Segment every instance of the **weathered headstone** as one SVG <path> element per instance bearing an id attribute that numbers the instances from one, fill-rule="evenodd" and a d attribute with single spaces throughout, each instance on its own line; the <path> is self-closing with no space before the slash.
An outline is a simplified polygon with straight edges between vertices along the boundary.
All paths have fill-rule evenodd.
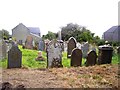
<path id="1" fill-rule="evenodd" d="M 81 49 L 83 54 L 83 58 L 86 58 L 87 56 L 87 54 L 89 50 L 89 43 L 87 42 L 81 46 Z"/>
<path id="2" fill-rule="evenodd" d="M 0 59 L 2 59 L 6 58 L 7 52 L 7 46 L 4 40 L 0 40 Z"/>
<path id="3" fill-rule="evenodd" d="M 95 51 L 90 51 L 88 54 L 86 62 L 86 66 L 92 66 L 96 64 L 97 60 L 97 55 Z"/>
<path id="4" fill-rule="evenodd" d="M 70 37 L 68 41 L 68 42 L 67 46 L 68 44 L 67 49 L 67 57 L 70 58 L 71 57 L 71 53 L 74 48 L 76 48 L 76 39 L 74 37 Z"/>
<path id="5" fill-rule="evenodd" d="M 43 40 L 40 40 L 39 43 L 39 50 L 44 51 L 45 47 L 45 44 Z"/>
<path id="6" fill-rule="evenodd" d="M 12 46 L 12 47 L 8 53 L 8 66 L 6 67 L 11 68 L 20 68 L 22 63 L 22 53 L 17 46 Z"/>
<path id="7" fill-rule="evenodd" d="M 60 45 L 61 44 L 55 41 L 51 41 L 48 45 L 47 50 L 47 66 L 48 68 L 57 67 L 62 67 L 62 50 Z"/>
<path id="8" fill-rule="evenodd" d="M 71 61 L 71 66 L 81 66 L 82 60 L 82 51 L 80 49 L 76 48 L 72 50 Z"/>
<path id="9" fill-rule="evenodd" d="M 120 45 L 117 49 L 117 53 L 120 54 Z"/>
<path id="10" fill-rule="evenodd" d="M 25 46 L 25 48 L 29 49 L 33 49 L 33 37 L 30 35 L 28 35 L 26 39 Z"/>
<path id="11" fill-rule="evenodd" d="M 110 64 L 112 62 L 113 48 L 112 46 L 105 45 L 103 46 L 99 46 L 98 50 L 99 48 L 98 59 L 98 64 Z"/>

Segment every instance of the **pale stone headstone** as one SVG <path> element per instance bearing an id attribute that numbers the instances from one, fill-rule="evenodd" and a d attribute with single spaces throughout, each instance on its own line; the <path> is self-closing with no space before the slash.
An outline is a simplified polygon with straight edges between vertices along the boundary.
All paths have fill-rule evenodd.
<path id="1" fill-rule="evenodd" d="M 1 39 L 0 42 L 0 59 L 2 59 L 6 58 L 7 52 L 7 46 L 4 40 Z"/>
<path id="2" fill-rule="evenodd" d="M 39 49 L 40 51 L 44 51 L 45 47 L 45 44 L 43 40 L 40 40 L 39 43 Z"/>
<path id="3" fill-rule="evenodd" d="M 59 43 L 56 41 L 52 41 L 48 44 L 47 51 L 47 66 L 48 68 L 57 67 L 62 67 L 62 49 L 60 43 Z"/>
<path id="4" fill-rule="evenodd" d="M 71 61 L 71 66 L 81 66 L 82 60 L 82 51 L 80 49 L 76 48 L 72 50 Z"/>
<path id="5" fill-rule="evenodd" d="M 71 53 L 74 48 L 76 48 L 76 39 L 74 37 L 70 37 L 68 41 L 67 48 L 67 57 L 70 58 L 71 57 Z"/>
<path id="6" fill-rule="evenodd" d="M 12 47 L 8 53 L 8 68 L 20 68 L 22 63 L 22 53 L 17 46 L 12 46 Z"/>
<path id="7" fill-rule="evenodd" d="M 97 55 L 95 51 L 90 51 L 88 54 L 86 62 L 86 66 L 91 66 L 96 64 L 97 60 Z"/>
<path id="8" fill-rule="evenodd" d="M 81 49 L 83 54 L 83 58 L 86 58 L 87 56 L 88 51 L 89 53 L 89 43 L 88 42 L 84 43 L 81 47 Z"/>
<path id="9" fill-rule="evenodd" d="M 33 49 L 33 37 L 30 35 L 28 35 L 26 39 L 25 46 L 25 48 L 29 49 Z"/>

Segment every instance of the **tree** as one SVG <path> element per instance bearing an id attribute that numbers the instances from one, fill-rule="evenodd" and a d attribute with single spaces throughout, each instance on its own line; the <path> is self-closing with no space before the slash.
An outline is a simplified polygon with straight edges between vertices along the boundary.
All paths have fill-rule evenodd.
<path id="1" fill-rule="evenodd" d="M 50 39 L 48 40 L 56 39 L 57 34 L 50 31 L 48 31 L 48 34 L 42 36 L 43 39 Z"/>
<path id="2" fill-rule="evenodd" d="M 0 38 L 7 39 L 9 39 L 10 35 L 8 31 L 3 29 L 1 30 L 0 31 Z"/>
<path id="3" fill-rule="evenodd" d="M 93 41 L 94 33 L 91 33 L 91 31 L 86 29 L 86 27 L 81 26 L 77 24 L 69 23 L 71 24 L 67 24 L 67 26 L 60 28 L 62 29 L 61 32 L 62 36 L 62 40 L 66 40 L 65 41 L 69 39 L 71 36 L 75 37 L 78 42 L 87 42 L 85 41 L 92 42 Z"/>

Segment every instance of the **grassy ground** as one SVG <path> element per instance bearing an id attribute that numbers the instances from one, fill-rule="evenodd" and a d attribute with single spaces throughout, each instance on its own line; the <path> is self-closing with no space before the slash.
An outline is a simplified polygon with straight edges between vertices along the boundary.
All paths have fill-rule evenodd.
<path id="1" fill-rule="evenodd" d="M 34 50 L 22 49 L 22 48 L 20 45 L 19 48 L 22 52 L 22 67 L 33 68 L 46 68 L 47 64 L 47 61 L 46 52 L 42 52 L 42 54 L 45 59 L 45 61 L 36 61 L 35 58 L 37 57 L 38 51 Z M 70 67 L 70 59 L 67 58 L 67 53 L 65 52 L 62 53 L 63 57 L 62 55 L 62 61 L 63 67 Z M 119 60 L 118 62 L 118 56 L 117 54 L 114 54 L 112 60 L 112 64 L 119 64 L 117 63 L 120 62 Z M 0 67 L 7 68 L 7 58 L 2 60 L 0 62 Z M 82 66 L 84 66 L 85 60 L 84 58 L 82 61 Z"/>

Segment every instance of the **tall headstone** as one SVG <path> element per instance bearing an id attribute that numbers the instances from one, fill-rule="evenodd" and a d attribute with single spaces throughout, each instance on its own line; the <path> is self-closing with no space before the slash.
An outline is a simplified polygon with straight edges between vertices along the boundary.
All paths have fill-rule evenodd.
<path id="1" fill-rule="evenodd" d="M 87 56 L 88 51 L 89 53 L 89 44 L 90 43 L 86 42 L 81 46 L 81 49 L 83 54 L 83 58 L 86 58 Z"/>
<path id="2" fill-rule="evenodd" d="M 6 58 L 7 52 L 7 46 L 4 40 L 1 39 L 0 42 L 0 59 L 2 59 Z"/>
<path id="3" fill-rule="evenodd" d="M 39 50 L 44 51 L 45 47 L 45 44 L 43 40 L 41 39 L 40 38 L 39 45 Z"/>
<path id="4" fill-rule="evenodd" d="M 97 60 L 97 56 L 96 52 L 92 50 L 92 51 L 89 52 L 87 56 L 86 65 L 87 66 L 92 66 L 96 64 Z"/>
<path id="5" fill-rule="evenodd" d="M 71 61 L 71 66 L 81 66 L 82 60 L 82 51 L 80 49 L 76 48 L 72 50 Z"/>
<path id="6" fill-rule="evenodd" d="M 55 41 L 51 41 L 48 45 L 47 50 L 47 67 L 49 68 L 58 67 L 62 67 L 62 49 L 60 45 L 61 44 Z"/>
<path id="7" fill-rule="evenodd" d="M 8 64 L 7 68 L 20 68 L 22 63 L 22 53 L 19 49 L 18 46 L 12 46 L 12 47 L 8 53 Z"/>
<path id="8" fill-rule="evenodd" d="M 28 35 L 26 39 L 25 46 L 25 48 L 29 49 L 33 49 L 33 37 L 30 35 Z"/>
<path id="9" fill-rule="evenodd" d="M 67 57 L 70 58 L 71 57 L 71 53 L 74 48 L 76 48 L 76 39 L 74 37 L 70 37 L 68 41 L 67 48 Z"/>
<path id="10" fill-rule="evenodd" d="M 58 31 L 58 40 L 61 40 L 61 31 Z"/>

